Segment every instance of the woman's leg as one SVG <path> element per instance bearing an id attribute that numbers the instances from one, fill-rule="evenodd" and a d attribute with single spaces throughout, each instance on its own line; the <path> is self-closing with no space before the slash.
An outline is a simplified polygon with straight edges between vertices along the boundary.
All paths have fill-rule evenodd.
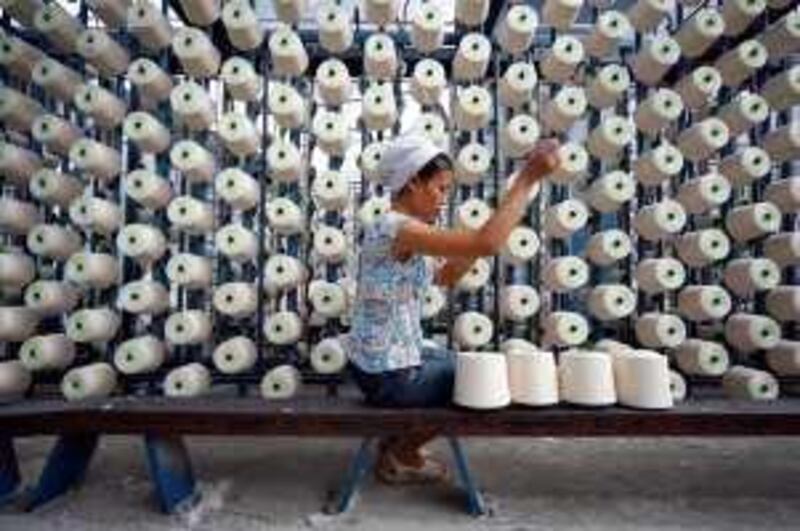
<path id="1" fill-rule="evenodd" d="M 425 456 L 423 452 L 423 447 L 435 439 L 439 436 L 439 431 L 435 429 L 424 430 L 420 429 L 412 432 L 399 438 L 389 438 L 383 447 L 383 451 L 391 451 L 404 464 L 411 466 L 420 466 L 424 464 Z"/>
<path id="2" fill-rule="evenodd" d="M 420 408 L 445 406 L 451 402 L 454 379 L 455 358 L 452 352 L 445 349 L 426 349 L 422 352 L 422 362 L 421 367 L 376 375 L 364 373 L 355 366 L 351 366 L 351 371 L 355 381 L 371 405 L 382 407 Z M 425 455 L 421 448 L 439 435 L 438 430 L 421 428 L 400 436 L 382 438 L 379 444 L 380 452 L 377 473 L 383 480 L 395 482 L 406 482 L 409 477 L 417 476 L 410 480 L 437 480 L 446 476 L 446 467 Z M 399 468 L 403 468 L 403 474 L 392 474 Z M 405 477 L 397 481 L 393 480 L 399 476 Z"/>
<path id="3" fill-rule="evenodd" d="M 451 400 L 454 381 L 454 355 L 445 349 L 430 350 L 423 351 L 423 363 L 411 380 L 398 391 L 397 401 L 408 407 L 434 407 L 448 405 Z M 443 465 L 436 463 L 424 454 L 423 447 L 439 435 L 439 430 L 422 428 L 402 436 L 390 439 L 382 447 L 381 467 L 389 465 L 395 460 L 404 466 L 430 469 L 431 476 L 442 476 L 446 474 L 446 469 Z M 390 453 L 392 459 L 385 459 L 385 453 Z"/>
<path id="4" fill-rule="evenodd" d="M 365 373 L 357 367 L 350 365 L 350 371 L 354 381 L 359 388 L 369 404 L 380 407 L 397 406 L 396 402 L 398 397 L 403 395 L 403 389 L 397 386 L 399 375 L 374 375 Z M 423 437 L 389 436 L 380 438 L 378 444 L 379 452 L 381 457 L 389 448 L 405 462 L 417 462 L 418 453 L 413 448 L 409 449 L 407 441 L 418 441 Z M 425 433 L 425 439 L 430 438 Z"/>

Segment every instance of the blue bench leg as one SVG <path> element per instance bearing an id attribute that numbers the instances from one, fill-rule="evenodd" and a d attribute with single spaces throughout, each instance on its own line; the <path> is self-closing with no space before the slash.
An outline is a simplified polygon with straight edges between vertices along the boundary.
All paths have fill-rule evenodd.
<path id="1" fill-rule="evenodd" d="M 368 437 L 363 439 L 358 451 L 348 470 L 347 475 L 339 491 L 335 493 L 334 498 L 330 504 L 325 507 L 325 512 L 332 514 L 340 514 L 345 512 L 352 508 L 357 493 L 367 473 L 372 469 L 374 457 L 372 449 L 374 438 Z"/>
<path id="2" fill-rule="evenodd" d="M 95 433 L 61 435 L 51 451 L 37 484 L 27 494 L 23 504 L 25 510 L 30 511 L 62 495 L 82 481 L 98 443 L 99 435 Z"/>
<path id="3" fill-rule="evenodd" d="M 0 506 L 10 502 L 14 497 L 20 484 L 20 475 L 16 453 L 12 439 L 7 437 L 0 437 Z"/>
<path id="4" fill-rule="evenodd" d="M 487 515 L 488 513 L 483 498 L 476 485 L 471 473 L 465 453 L 458 438 L 454 437 L 448 437 L 456 467 L 458 478 L 466 496 L 467 508 L 469 514 L 476 516 Z"/>
<path id="5" fill-rule="evenodd" d="M 180 436 L 160 436 L 147 434 L 145 438 L 145 443 L 148 466 L 158 500 L 162 511 L 168 514 L 173 513 L 193 503 L 198 499 L 194 476 L 189 455 L 183 440 Z"/>

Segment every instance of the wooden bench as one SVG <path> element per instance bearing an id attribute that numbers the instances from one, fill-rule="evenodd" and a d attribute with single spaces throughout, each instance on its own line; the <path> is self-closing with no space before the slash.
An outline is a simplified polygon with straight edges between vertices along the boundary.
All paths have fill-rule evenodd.
<path id="1" fill-rule="evenodd" d="M 197 499 L 190 458 L 182 439 L 183 435 L 258 435 L 359 437 L 363 439 L 341 487 L 327 507 L 328 512 L 342 512 L 351 507 L 355 494 L 373 465 L 377 438 L 423 427 L 437 427 L 450 441 L 458 480 L 465 494 L 468 512 L 482 515 L 486 510 L 458 438 L 471 436 L 580 437 L 625 436 L 757 436 L 800 435 L 800 398 L 786 398 L 772 403 L 734 402 L 712 394 L 695 398 L 666 411 L 640 411 L 616 407 L 597 409 L 564 406 L 540 409 L 513 407 L 496 411 L 481 412 L 456 408 L 424 409 L 379 409 L 367 407 L 354 393 L 346 392 L 341 396 L 331 397 L 320 393 L 303 395 L 286 402 L 268 402 L 258 398 L 218 396 L 186 400 L 130 396 L 85 403 L 67 403 L 62 400 L 35 399 L 0 405 L 0 499 L 13 500 L 29 511 L 66 492 L 83 478 L 101 434 L 144 435 L 147 462 L 162 510 L 169 513 Z M 36 485 L 23 493 L 12 439 L 42 435 L 59 435 Z"/>

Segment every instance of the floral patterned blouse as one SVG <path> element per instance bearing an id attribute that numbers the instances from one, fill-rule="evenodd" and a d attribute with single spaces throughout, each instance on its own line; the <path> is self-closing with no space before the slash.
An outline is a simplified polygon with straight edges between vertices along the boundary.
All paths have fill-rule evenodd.
<path id="1" fill-rule="evenodd" d="M 391 253 L 392 244 L 398 229 L 409 217 L 399 212 L 390 211 L 365 229 L 360 259 L 357 290 L 348 343 L 349 359 L 364 372 L 377 373 L 420 365 L 423 337 L 421 323 L 421 311 L 423 295 L 432 282 L 432 271 L 423 256 L 415 255 L 403 262 L 396 260 Z"/>

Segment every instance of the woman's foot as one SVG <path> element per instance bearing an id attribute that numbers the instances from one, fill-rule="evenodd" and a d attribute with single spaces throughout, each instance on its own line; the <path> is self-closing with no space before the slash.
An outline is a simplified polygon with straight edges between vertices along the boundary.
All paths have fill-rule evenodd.
<path id="1" fill-rule="evenodd" d="M 412 452 L 401 452 L 394 446 L 385 445 L 381 449 L 375 473 L 378 479 L 387 484 L 418 484 L 445 483 L 449 478 L 449 472 L 447 466 L 432 457 L 426 452 L 419 450 Z"/>

